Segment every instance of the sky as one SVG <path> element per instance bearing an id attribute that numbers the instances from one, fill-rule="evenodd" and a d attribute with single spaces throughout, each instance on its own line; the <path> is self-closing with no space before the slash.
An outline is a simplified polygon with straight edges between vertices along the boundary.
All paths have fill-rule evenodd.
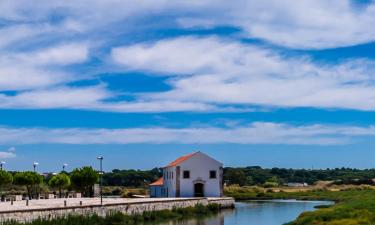
<path id="1" fill-rule="evenodd" d="M 214 0 L 153 0 L 138 0 L 137 4 L 128 0 L 77 0 L 73 1 L 55 0 L 1 0 L 0 5 L 0 160 L 6 162 L 4 167 L 9 170 L 31 170 L 33 162 L 39 162 L 38 172 L 59 171 L 66 162 L 68 170 L 87 165 L 98 167 L 97 156 L 104 156 L 104 168 L 108 171 L 115 169 L 149 169 L 163 166 L 177 157 L 191 152 L 202 151 L 223 162 L 225 166 L 250 166 L 298 168 L 328 168 L 343 167 L 372 168 L 375 163 L 375 31 L 375 0 L 283 0 L 240 0 L 234 1 Z"/>

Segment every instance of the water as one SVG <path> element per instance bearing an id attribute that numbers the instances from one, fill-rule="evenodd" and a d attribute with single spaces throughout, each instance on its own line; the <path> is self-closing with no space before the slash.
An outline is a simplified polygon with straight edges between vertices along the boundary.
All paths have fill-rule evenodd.
<path id="1" fill-rule="evenodd" d="M 312 201 L 277 200 L 273 200 L 271 201 L 252 201 L 236 203 L 236 209 L 232 210 L 225 210 L 219 214 L 202 220 L 193 219 L 181 221 L 172 221 L 167 223 L 163 223 L 160 225 L 231 225 L 280 225 L 291 221 L 298 217 L 298 215 L 305 211 L 310 211 L 314 210 L 314 207 L 318 205 L 325 205 L 332 204 L 332 202 Z"/>

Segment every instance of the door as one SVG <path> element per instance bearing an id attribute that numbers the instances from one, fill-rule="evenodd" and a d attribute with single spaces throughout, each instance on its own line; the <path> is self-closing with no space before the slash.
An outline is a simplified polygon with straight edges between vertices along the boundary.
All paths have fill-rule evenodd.
<path id="1" fill-rule="evenodd" d="M 198 183 L 194 184 L 194 197 L 204 197 L 204 184 L 202 183 Z"/>

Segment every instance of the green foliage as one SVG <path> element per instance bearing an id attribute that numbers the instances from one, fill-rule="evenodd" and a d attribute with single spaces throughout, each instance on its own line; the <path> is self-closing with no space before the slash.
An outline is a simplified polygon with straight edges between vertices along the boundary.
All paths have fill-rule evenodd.
<path id="1" fill-rule="evenodd" d="M 335 184 L 352 184 L 356 185 L 365 184 L 373 184 L 372 180 L 375 176 L 375 169 L 367 169 L 363 170 L 346 168 L 324 169 L 309 170 L 307 169 L 294 169 L 276 168 L 268 169 L 257 166 L 251 166 L 253 167 L 233 168 L 224 168 L 224 180 L 229 184 L 239 184 L 240 186 L 247 185 L 261 185 L 268 181 L 273 182 L 277 182 L 280 184 L 291 182 L 295 182 L 312 184 L 320 180 L 331 181 L 335 181 Z M 275 177 L 278 181 L 272 181 L 269 179 L 274 179 Z"/>
<path id="2" fill-rule="evenodd" d="M 40 184 L 43 182 L 43 176 L 42 176 L 35 172 L 27 171 L 25 172 L 17 172 L 14 177 L 14 183 L 18 185 L 24 185 L 24 186 Z"/>
<path id="3" fill-rule="evenodd" d="M 71 184 L 71 182 L 70 178 L 67 174 L 63 173 L 61 173 L 59 174 L 54 176 L 49 180 L 48 184 L 53 188 L 55 188 L 59 190 L 59 194 L 61 198 L 62 196 L 62 191 L 63 189 L 67 189 Z"/>
<path id="4" fill-rule="evenodd" d="M 375 190 L 350 190 L 348 191 L 332 192 L 326 191 L 312 192 L 298 195 L 305 195 L 305 198 L 309 198 L 309 196 L 314 196 L 322 199 L 323 195 L 327 199 L 333 199 L 339 203 L 328 208 L 321 208 L 315 211 L 302 213 L 295 221 L 288 224 L 289 225 L 306 225 L 311 224 L 334 225 L 338 224 L 353 225 L 366 225 L 375 224 Z"/>
<path id="5" fill-rule="evenodd" d="M 268 181 L 264 183 L 263 186 L 263 187 L 268 188 L 274 187 L 278 187 L 280 185 L 276 182 L 270 182 Z"/>
<path id="6" fill-rule="evenodd" d="M 12 174 L 3 170 L 0 170 L 0 187 L 11 184 L 13 182 L 13 178 Z"/>
<path id="7" fill-rule="evenodd" d="M 72 184 L 74 188 L 82 193 L 84 197 L 89 197 L 93 195 L 93 191 L 92 188 L 94 184 L 98 182 L 99 178 L 99 174 L 91 167 L 81 167 L 83 168 L 76 169 L 72 171 L 70 179 Z"/>
<path id="8" fill-rule="evenodd" d="M 26 186 L 28 194 L 28 195 L 31 199 L 32 195 L 32 188 L 35 187 L 39 186 L 43 181 L 44 177 L 35 172 L 27 171 L 25 172 L 17 172 L 14 176 L 14 184 L 24 186 Z M 35 194 L 38 194 L 37 188 Z"/>
<path id="9" fill-rule="evenodd" d="M 146 185 L 147 184 L 152 182 L 158 179 L 162 174 L 161 170 L 157 168 L 153 168 L 155 169 L 142 171 L 143 170 L 113 170 L 112 172 L 104 174 L 103 179 L 103 184 L 106 186 L 116 186 L 137 187 L 145 187 Z"/>
<path id="10" fill-rule="evenodd" d="M 243 186 L 248 184 L 247 179 L 247 177 L 242 169 L 228 168 L 230 169 L 227 169 L 224 175 L 224 180 L 228 182 L 230 183 L 228 184 L 237 184 L 241 186 Z"/>
<path id="11" fill-rule="evenodd" d="M 262 185 L 266 182 L 275 182 L 281 185 L 290 182 L 307 183 L 312 184 L 319 180 L 334 181 L 335 184 L 352 184 L 356 185 L 363 184 L 373 184 L 372 180 L 375 176 L 375 169 L 367 169 L 363 170 L 346 168 L 326 169 L 318 169 L 314 170 L 304 169 L 295 169 L 275 168 L 269 169 L 256 166 L 251 167 L 233 168 L 228 167 L 224 169 L 224 181 L 230 185 L 237 184 L 241 186 L 258 185 Z M 104 186 L 118 186 L 136 188 L 143 188 L 147 186 L 147 184 L 157 180 L 162 174 L 161 169 L 155 168 L 151 170 L 114 170 L 111 172 L 104 174 L 103 181 Z"/>

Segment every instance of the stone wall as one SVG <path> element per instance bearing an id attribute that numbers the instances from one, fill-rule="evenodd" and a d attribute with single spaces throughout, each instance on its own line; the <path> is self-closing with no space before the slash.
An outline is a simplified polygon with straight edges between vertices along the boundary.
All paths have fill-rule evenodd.
<path id="1" fill-rule="evenodd" d="M 139 214 L 145 211 L 158 211 L 167 209 L 192 207 L 198 204 L 207 205 L 211 203 L 219 204 L 223 208 L 234 207 L 234 199 L 230 198 L 217 198 L 213 199 L 201 198 L 196 198 L 194 199 L 180 199 L 166 200 L 132 203 L 125 203 L 107 204 L 103 206 L 99 205 L 80 206 L 57 208 L 35 209 L 30 209 L 4 212 L 0 212 L 0 223 L 11 220 L 14 220 L 20 222 L 26 222 L 38 219 L 49 219 L 65 217 L 69 215 L 91 215 L 95 214 L 103 217 L 111 213 L 120 212 L 126 214 Z"/>

